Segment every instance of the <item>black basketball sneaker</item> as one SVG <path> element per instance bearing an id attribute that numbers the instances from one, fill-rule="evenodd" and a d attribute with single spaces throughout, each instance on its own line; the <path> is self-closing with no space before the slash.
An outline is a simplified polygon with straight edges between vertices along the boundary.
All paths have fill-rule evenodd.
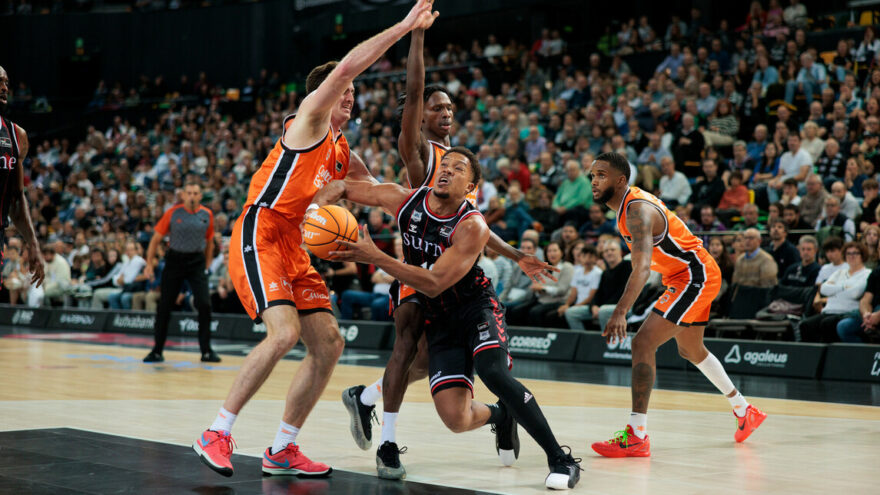
<path id="1" fill-rule="evenodd" d="M 550 471 L 545 481 L 545 486 L 550 489 L 563 490 L 574 488 L 579 481 L 581 468 L 579 464 L 582 460 L 579 458 L 573 458 L 570 452 L 570 448 L 566 446 L 561 447 L 569 449 L 568 453 L 563 453 L 549 463 Z"/>
<path id="2" fill-rule="evenodd" d="M 399 449 L 397 443 L 386 441 L 381 445 L 377 451 L 376 459 L 378 476 L 383 479 L 395 480 L 404 479 L 406 475 L 406 472 L 400 461 L 399 455 L 406 452 L 406 447 Z"/>
<path id="3" fill-rule="evenodd" d="M 492 426 L 492 430 L 495 434 L 496 451 L 503 466 L 512 466 L 518 457 L 520 449 L 520 442 L 518 436 L 517 423 L 508 412 L 507 419 L 500 423 Z"/>
<path id="4" fill-rule="evenodd" d="M 360 399 L 361 394 L 365 388 L 364 384 L 359 386 L 351 387 L 343 391 L 342 396 L 342 400 L 350 416 L 350 431 L 358 447 L 363 450 L 369 450 L 371 446 L 372 428 L 371 422 L 375 415 L 375 405 L 369 406 L 362 403 Z"/>

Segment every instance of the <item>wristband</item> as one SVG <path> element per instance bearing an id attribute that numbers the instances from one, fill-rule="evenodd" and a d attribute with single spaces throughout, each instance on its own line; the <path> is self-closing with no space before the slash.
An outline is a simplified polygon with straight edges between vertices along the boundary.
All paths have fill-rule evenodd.
<path id="1" fill-rule="evenodd" d="M 318 204 L 314 203 L 312 203 L 307 207 L 306 212 L 307 213 L 313 209 L 318 209 L 320 208 Z"/>

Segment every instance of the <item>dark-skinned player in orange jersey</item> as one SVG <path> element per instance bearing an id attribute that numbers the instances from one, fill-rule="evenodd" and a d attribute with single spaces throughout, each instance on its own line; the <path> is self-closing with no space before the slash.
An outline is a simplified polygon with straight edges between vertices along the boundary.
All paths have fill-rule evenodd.
<path id="1" fill-rule="evenodd" d="M 617 212 L 617 228 L 632 252 L 632 271 L 623 294 L 602 334 L 610 341 L 619 341 L 626 338 L 626 316 L 646 283 L 650 270 L 661 273 L 666 290 L 654 305 L 653 310 L 632 339 L 632 410 L 627 428 L 617 432 L 611 440 L 593 443 L 592 448 L 601 455 L 608 457 L 650 457 L 650 442 L 647 433 L 647 409 L 656 371 L 655 354 L 658 346 L 675 337 L 680 355 L 695 365 L 729 400 L 737 420 L 736 441 L 741 443 L 762 423 L 766 415 L 746 401 L 733 384 L 719 361 L 704 345 L 703 336 L 711 305 L 720 288 L 721 273 L 713 258 L 682 221 L 656 197 L 636 187 L 628 187 L 630 168 L 627 159 L 619 153 L 603 153 L 595 159 L 591 172 L 593 199 Z"/>
<path id="2" fill-rule="evenodd" d="M 555 438 L 533 394 L 511 375 L 504 314 L 491 283 L 476 263 L 489 239 L 489 230 L 481 214 L 465 197 L 475 189 L 481 175 L 480 165 L 472 152 L 462 147 L 454 147 L 446 153 L 438 165 L 435 188 L 423 186 L 413 190 L 394 184 L 376 184 L 351 180 L 334 181 L 315 197 L 319 204 L 333 203 L 343 197 L 358 203 L 396 211 L 403 238 L 404 263 L 379 251 L 366 231 L 356 243 L 343 242 L 347 250 L 330 253 L 335 259 L 373 264 L 415 289 L 426 317 L 425 332 L 428 342 L 430 387 L 436 410 L 446 426 L 454 432 L 470 431 L 487 424 L 505 425 L 512 416 L 536 441 L 546 453 L 550 470 L 544 484 L 550 489 L 566 489 L 574 487 L 580 476 L 580 462 L 564 451 Z M 499 397 L 498 403 L 489 405 L 473 400 L 474 369 L 492 393 Z"/>

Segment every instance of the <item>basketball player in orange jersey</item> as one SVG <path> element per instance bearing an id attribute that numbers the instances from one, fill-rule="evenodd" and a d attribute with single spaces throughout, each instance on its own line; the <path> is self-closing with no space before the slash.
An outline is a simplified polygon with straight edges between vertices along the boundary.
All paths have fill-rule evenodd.
<path id="1" fill-rule="evenodd" d="M 429 356 L 430 388 L 436 410 L 446 426 L 457 434 L 490 424 L 509 435 L 513 417 L 535 440 L 545 452 L 550 470 L 544 484 L 551 489 L 572 489 L 579 480 L 579 461 L 564 451 L 555 438 L 533 394 L 511 375 L 507 333 L 504 313 L 491 282 L 476 263 L 489 239 L 489 229 L 477 207 L 465 200 L 478 183 L 481 175 L 481 167 L 474 154 L 463 146 L 449 149 L 437 166 L 435 188 L 424 186 L 411 190 L 396 184 L 375 184 L 350 180 L 336 181 L 319 195 L 330 203 L 343 196 L 352 201 L 397 212 L 397 221 L 402 231 L 404 263 L 379 251 L 366 232 L 356 243 L 341 241 L 347 250 L 329 253 L 336 259 L 374 264 L 402 282 L 414 287 L 424 312 Z M 473 401 L 474 370 L 488 389 L 500 399 L 495 405 Z"/>
<path id="2" fill-rule="evenodd" d="M 643 288 L 652 269 L 662 275 L 666 290 L 655 304 L 653 310 L 632 339 L 632 410 L 629 423 L 624 430 L 617 432 L 611 440 L 593 443 L 592 448 L 599 454 L 608 457 L 646 457 L 650 455 L 650 443 L 647 434 L 647 412 L 649 399 L 655 377 L 655 354 L 658 347 L 671 338 L 675 338 L 680 355 L 695 365 L 729 400 L 737 420 L 736 441 L 741 443 L 764 421 L 766 415 L 746 401 L 732 383 L 719 361 L 703 344 L 703 332 L 708 320 L 711 304 L 720 290 L 721 273 L 714 259 L 680 219 L 666 208 L 662 201 L 636 187 L 628 187 L 630 168 L 626 157 L 616 153 L 603 153 L 595 159 L 591 172 L 594 201 L 603 203 L 617 212 L 617 226 L 632 254 L 632 271 L 624 292 L 603 332 L 608 341 L 626 339 L 626 315 Z"/>
<path id="3" fill-rule="evenodd" d="M 350 429 L 357 445 L 364 450 L 370 449 L 372 436 L 371 418 L 378 398 L 382 398 L 384 407 L 381 435 L 376 457 L 378 476 L 387 479 L 400 479 L 405 477 L 405 470 L 400 461 L 395 429 L 399 410 L 408 384 L 426 378 L 428 369 L 427 347 L 424 336 L 424 314 L 414 289 L 396 280 L 391 289 L 391 310 L 395 323 L 395 337 L 394 346 L 383 376 L 370 386 L 359 385 L 343 391 L 343 402 L 350 415 Z M 410 187 L 434 186 L 437 168 L 450 143 L 449 134 L 453 119 L 453 104 L 448 91 L 440 85 L 425 86 L 424 43 L 425 30 L 416 29 L 412 32 L 407 67 L 406 92 L 402 97 L 401 131 L 398 146 L 401 158 L 406 166 Z M 504 256 L 517 262 L 523 271 L 531 276 L 552 278 L 552 267 L 533 256 L 528 256 L 506 243 L 492 232 L 487 246 Z M 511 465 L 518 454 L 518 437 L 501 433 L 516 430 L 515 425 L 504 425 L 497 428 L 496 449 L 504 464 Z M 467 195 L 467 200 L 476 206 L 476 188 Z"/>
<path id="4" fill-rule="evenodd" d="M 4 68 L 0 66 L 0 269 L 3 264 L 2 250 L 6 242 L 5 233 L 9 218 L 24 239 L 29 269 L 33 272 L 30 283 L 39 288 L 44 278 L 44 269 L 38 243 L 30 214 L 24 182 L 24 161 L 29 149 L 27 133 L 22 128 L 5 117 L 9 95 L 9 78 Z M 2 282 L 2 274 L 0 274 L 0 282 Z"/>
<path id="5" fill-rule="evenodd" d="M 404 20 L 357 46 L 340 61 L 318 66 L 307 78 L 307 95 L 300 105 L 296 116 L 285 119 L 283 134 L 251 181 L 246 205 L 234 228 L 229 252 L 229 273 L 238 294 L 252 319 L 266 323 L 267 336 L 247 357 L 215 421 L 193 444 L 193 448 L 208 466 L 224 476 L 233 475 L 231 426 L 242 408 L 265 381 L 278 361 L 302 338 L 308 350 L 293 379 L 287 395 L 283 416 L 275 440 L 263 454 L 262 471 L 266 474 L 325 476 L 332 471 L 326 464 L 311 461 L 300 451 L 296 441 L 297 434 L 326 386 L 343 348 L 336 320 L 332 314 L 328 290 L 317 271 L 311 266 L 308 254 L 302 248 L 300 224 L 315 193 L 332 181 L 353 175 L 368 177 L 367 170 L 349 170 L 349 149 L 340 128 L 349 119 L 354 100 L 353 79 L 371 65 L 397 41 L 413 29 L 429 27 L 438 14 L 432 11 L 432 0 L 418 0 Z"/>

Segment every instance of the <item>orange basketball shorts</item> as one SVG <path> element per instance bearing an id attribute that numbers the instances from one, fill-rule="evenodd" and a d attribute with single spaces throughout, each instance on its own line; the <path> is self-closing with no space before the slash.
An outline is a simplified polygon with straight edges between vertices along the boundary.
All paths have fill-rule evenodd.
<path id="1" fill-rule="evenodd" d="M 243 305 L 252 319 L 259 323 L 262 312 L 273 306 L 286 304 L 296 307 L 300 314 L 321 311 L 332 312 L 329 292 L 321 276 L 311 265 L 309 255 L 301 246 L 301 234 L 298 226 L 294 226 L 282 216 L 271 209 L 248 206 L 235 222 L 230 243 L 228 266 L 230 278 Z"/>
<path id="2" fill-rule="evenodd" d="M 701 250 L 695 261 L 691 263 L 689 269 L 663 279 L 666 290 L 654 305 L 653 311 L 675 324 L 682 326 L 705 326 L 708 322 L 712 303 L 720 290 L 722 277 L 720 270 L 711 255 L 706 250 Z"/>

